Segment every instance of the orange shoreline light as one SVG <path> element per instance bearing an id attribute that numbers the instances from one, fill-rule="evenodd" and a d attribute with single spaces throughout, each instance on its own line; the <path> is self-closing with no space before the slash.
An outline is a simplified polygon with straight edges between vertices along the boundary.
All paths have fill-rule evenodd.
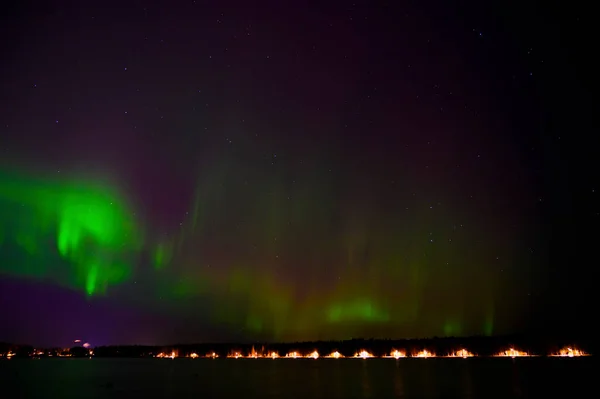
<path id="1" fill-rule="evenodd" d="M 256 358 L 262 357 L 262 355 L 257 352 L 256 351 L 253 346 L 252 349 L 248 356 L 246 357 L 251 358 L 257 359 Z"/>
<path id="2" fill-rule="evenodd" d="M 173 359 L 177 357 L 178 357 L 175 351 L 173 351 L 169 354 L 166 354 L 162 352 L 156 355 L 155 357 L 158 358 L 168 358 Z"/>
<path id="3" fill-rule="evenodd" d="M 474 357 L 474 354 L 470 352 L 465 349 L 461 349 L 454 352 L 447 356 L 447 357 L 462 358 Z"/>
<path id="4" fill-rule="evenodd" d="M 411 357 L 422 358 L 428 358 L 435 357 L 437 356 L 433 353 L 426 350 L 423 350 Z"/>
<path id="5" fill-rule="evenodd" d="M 383 356 L 386 358 L 396 358 L 394 359 L 404 358 L 406 357 L 406 353 L 403 351 L 396 350 L 392 350 L 389 355 Z"/>
<path id="6" fill-rule="evenodd" d="M 499 353 L 494 356 L 497 357 L 509 357 L 513 358 L 518 357 L 529 357 L 530 355 L 526 352 L 517 350 L 513 348 L 509 348 L 509 349 Z"/>
<path id="7" fill-rule="evenodd" d="M 247 358 L 251 359 L 264 358 L 279 359 L 277 358 L 300 359 L 309 359 L 330 358 L 336 359 L 345 358 L 339 351 L 335 351 L 327 355 L 321 355 L 316 349 L 309 353 L 296 351 L 291 351 L 284 355 L 280 355 L 277 351 L 265 351 L 263 349 L 259 352 L 253 348 L 246 354 L 240 351 L 234 351 L 230 352 L 225 356 L 228 358 Z M 461 348 L 444 355 L 436 355 L 436 353 L 424 349 L 409 355 L 403 350 L 392 349 L 389 354 L 379 355 L 375 355 L 366 349 L 362 349 L 350 357 L 359 359 L 382 358 L 393 358 L 397 359 L 409 357 L 416 358 L 432 358 L 436 357 L 449 358 L 469 358 L 478 356 L 464 348 Z M 195 352 L 191 352 L 185 353 L 180 356 L 177 350 L 172 350 L 149 355 L 155 358 L 174 359 L 180 357 L 195 359 L 200 358 L 210 358 L 215 359 L 221 356 L 215 352 L 210 352 L 204 355 L 200 355 Z M 577 357 L 590 356 L 592 355 L 573 346 L 567 346 L 555 352 L 546 354 L 541 356 L 556 357 Z M 513 347 L 509 348 L 492 355 L 489 357 L 508 357 L 512 358 L 521 357 L 535 357 L 540 355 L 532 354 L 529 352 L 519 350 Z M 5 353 L 0 353 L 0 358 L 4 358 L 9 359 L 16 355 L 14 352 L 9 351 Z M 30 356 L 35 358 L 45 355 L 43 351 L 35 350 Z M 53 355 L 55 356 L 72 356 L 66 348 L 64 351 Z M 89 349 L 89 357 L 93 356 L 93 351 Z M 47 356 L 52 357 L 53 353 L 48 353 Z"/>
<path id="8" fill-rule="evenodd" d="M 355 354 L 354 357 L 355 358 L 363 358 L 361 359 L 373 358 L 374 356 L 369 352 L 365 350 L 361 350 L 360 352 Z"/>
<path id="9" fill-rule="evenodd" d="M 569 347 L 565 347 L 558 352 L 549 356 L 556 357 L 573 357 L 588 356 L 588 354 L 581 350 L 574 348 Z"/>

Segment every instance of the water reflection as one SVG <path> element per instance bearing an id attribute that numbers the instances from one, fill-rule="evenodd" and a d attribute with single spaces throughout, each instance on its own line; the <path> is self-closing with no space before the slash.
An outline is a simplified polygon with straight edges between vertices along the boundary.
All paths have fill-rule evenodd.
<path id="1" fill-rule="evenodd" d="M 473 378 L 471 368 L 472 363 L 466 362 L 461 362 L 462 370 L 462 381 L 463 391 L 466 396 L 472 397 L 474 394 Z"/>
<path id="2" fill-rule="evenodd" d="M 284 388 L 282 385 L 283 382 L 279 375 L 279 361 L 273 361 L 268 363 L 269 371 L 268 379 L 269 387 L 268 386 L 270 397 L 278 397 L 284 394 Z"/>
<path id="3" fill-rule="evenodd" d="M 415 366 L 419 367 L 416 371 L 420 377 L 420 386 L 418 387 L 418 391 L 423 392 L 424 396 L 429 397 L 435 397 L 435 389 L 437 385 L 433 374 L 434 372 L 433 368 L 438 364 L 437 359 L 431 359 L 431 361 L 415 361 Z M 416 390 L 412 390 L 410 391 L 417 392 Z M 439 376 L 443 378 L 443 375 Z"/>
<path id="4" fill-rule="evenodd" d="M 487 399 L 533 397 L 588 397 L 587 392 L 592 391 L 595 377 L 592 359 L 583 357 L 576 359 L 481 359 L 448 361 L 448 359 L 405 359 L 333 360 L 317 361 L 304 359 L 297 361 L 264 359 L 250 360 L 184 360 L 167 361 L 110 359 L 88 361 L 88 359 L 19 361 L 0 361 L 0 378 L 3 382 L 3 397 L 30 399 L 78 399 L 82 397 L 93 399 L 127 399 L 141 397 L 162 397 L 166 398 L 199 397 L 230 399 L 295 398 L 428 398 L 453 398 L 482 397 Z"/>
<path id="5" fill-rule="evenodd" d="M 344 388 L 343 390 L 344 384 L 340 361 L 335 361 L 333 362 L 327 362 L 330 364 L 326 365 L 333 369 L 333 376 L 334 374 L 333 380 L 335 381 L 333 389 L 335 399 L 336 398 L 342 398 L 344 394 Z"/>
<path id="6" fill-rule="evenodd" d="M 402 361 L 398 359 L 395 362 L 395 369 L 394 373 L 393 382 L 394 396 L 398 398 L 404 397 L 405 393 L 405 390 L 403 376 L 403 371 L 400 362 Z"/>
<path id="7" fill-rule="evenodd" d="M 310 366 L 312 369 L 311 377 L 313 389 L 313 393 L 312 397 L 315 398 L 320 397 L 321 393 L 323 392 L 323 388 L 321 383 L 320 374 L 320 369 L 319 365 L 314 363 Z"/>
<path id="8" fill-rule="evenodd" d="M 372 392 L 371 388 L 370 375 L 369 365 L 368 362 L 364 361 L 362 363 L 362 386 L 363 398 L 368 398 L 372 397 Z"/>
<path id="9" fill-rule="evenodd" d="M 175 371 L 175 363 L 173 362 L 168 362 L 170 363 L 166 363 L 168 368 L 167 375 L 167 382 L 164 386 L 164 390 L 165 394 L 166 397 L 170 397 L 174 393 L 174 389 L 175 381 L 174 383 Z"/>
<path id="10" fill-rule="evenodd" d="M 521 385 L 519 369 L 518 363 L 517 359 L 512 358 L 512 386 L 514 397 L 519 398 L 523 396 L 523 393 Z"/>

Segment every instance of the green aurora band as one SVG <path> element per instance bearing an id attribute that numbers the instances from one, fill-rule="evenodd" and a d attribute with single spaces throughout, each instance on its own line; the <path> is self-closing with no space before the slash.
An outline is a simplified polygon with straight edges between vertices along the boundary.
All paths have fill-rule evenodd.
<path id="1" fill-rule="evenodd" d="M 107 185 L 95 184 L 85 181 L 67 181 L 52 179 L 31 179 L 27 177 L 4 173 L 0 175 L 0 228 L 3 232 L 3 244 L 20 247 L 25 256 L 18 259 L 1 259 L 0 272 L 15 275 L 27 275 L 38 278 L 52 278 L 65 285 L 84 289 L 88 296 L 104 292 L 109 285 L 123 282 L 133 273 L 132 254 L 140 248 L 140 233 L 124 200 Z M 57 255 L 66 263 L 67 270 L 64 274 L 52 259 Z"/>
<path id="2" fill-rule="evenodd" d="M 472 287 L 449 268 L 436 266 L 442 264 L 440 255 L 423 256 L 423 244 L 415 245 L 416 237 L 434 229 L 421 214 L 420 233 L 403 227 L 419 225 L 418 220 L 401 222 L 392 218 L 380 226 L 369 225 L 369 215 L 348 211 L 343 218 L 347 225 L 341 233 L 333 231 L 330 213 L 340 212 L 333 200 L 324 202 L 313 186 L 296 185 L 292 194 L 297 200 L 293 202 L 286 200 L 290 194 L 276 179 L 257 192 L 269 192 L 267 196 L 257 194 L 238 211 L 247 216 L 245 225 L 228 223 L 230 217 L 218 205 L 223 199 L 226 191 L 220 181 L 229 181 L 224 171 L 217 180 L 209 173 L 200 181 L 188 220 L 178 233 L 156 245 L 144 243 L 142 229 L 126 199 L 114 186 L 82 180 L 31 177 L 5 173 L 0 175 L 0 245 L 4 253 L 18 252 L 19 256 L 1 257 L 0 273 L 52 281 L 84 292 L 89 296 L 105 294 L 110 286 L 124 283 L 133 278 L 138 267 L 153 270 L 155 301 L 168 304 L 174 313 L 205 303 L 217 303 L 208 310 L 212 321 L 262 338 L 282 340 L 348 338 L 359 335 L 418 334 L 411 326 L 424 324 L 438 335 L 493 334 L 494 310 L 493 282 L 477 275 L 476 260 L 467 266 L 473 278 L 484 282 L 480 287 Z M 325 190 L 329 183 L 316 174 L 311 181 Z M 470 294 L 459 296 L 441 286 L 449 284 Z M 321 231 L 328 240 L 314 240 L 314 231 Z M 235 242 L 237 251 L 232 251 L 224 242 Z M 346 265 L 334 270 L 328 265 L 341 263 Z M 319 272 L 307 272 L 306 262 Z M 426 303 L 438 289 L 433 303 Z M 445 254 L 457 249 L 447 246 Z M 7 247 L 20 249 L 16 251 L 4 251 Z M 484 299 L 470 302 L 467 297 Z"/>

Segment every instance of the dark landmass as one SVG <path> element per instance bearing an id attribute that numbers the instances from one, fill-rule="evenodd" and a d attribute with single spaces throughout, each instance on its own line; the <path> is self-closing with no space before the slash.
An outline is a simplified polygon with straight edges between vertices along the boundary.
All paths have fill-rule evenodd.
<path id="1" fill-rule="evenodd" d="M 555 339 L 542 339 L 525 336 L 504 336 L 502 337 L 453 337 L 421 339 L 390 340 L 380 339 L 355 339 L 343 341 L 327 341 L 284 343 L 248 343 L 244 344 L 224 343 L 179 344 L 159 346 L 127 345 L 119 346 L 102 346 L 91 348 L 76 346 L 69 348 L 36 348 L 30 345 L 20 345 L 0 343 L 0 358 L 9 355 L 16 358 L 36 357 L 83 357 L 110 358 L 131 358 L 154 357 L 162 353 L 168 355 L 175 352 L 176 357 L 188 357 L 192 354 L 196 354 L 200 357 L 225 357 L 234 353 L 239 353 L 246 358 L 253 351 L 260 356 L 266 356 L 273 351 L 282 356 L 293 351 L 298 352 L 300 356 L 305 356 L 316 350 L 322 357 L 336 351 L 345 357 L 349 357 L 364 349 L 376 357 L 389 355 L 392 350 L 400 350 L 410 355 L 425 349 L 439 356 L 444 356 L 463 348 L 478 356 L 491 356 L 511 348 L 526 352 L 531 355 L 545 356 L 558 353 L 562 349 L 567 347 L 576 348 L 588 354 L 595 353 L 592 340 L 576 340 L 567 338 Z"/>

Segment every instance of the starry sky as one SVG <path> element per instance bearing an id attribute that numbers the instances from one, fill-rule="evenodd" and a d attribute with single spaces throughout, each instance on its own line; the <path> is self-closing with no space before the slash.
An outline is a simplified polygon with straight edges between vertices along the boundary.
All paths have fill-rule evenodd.
<path id="1" fill-rule="evenodd" d="M 205 1 L 37 2 L 32 0 L 13 3 L 2 17 L 0 117 L 0 340 L 58 346 L 78 338 L 96 345 L 123 343 L 157 344 L 178 342 L 423 337 L 584 331 L 597 252 L 591 249 L 597 240 L 598 213 L 592 151 L 592 103 L 586 71 L 593 70 L 584 40 L 588 26 L 580 9 L 540 9 L 526 2 L 465 2 L 458 6 L 432 1 L 279 2 Z"/>

